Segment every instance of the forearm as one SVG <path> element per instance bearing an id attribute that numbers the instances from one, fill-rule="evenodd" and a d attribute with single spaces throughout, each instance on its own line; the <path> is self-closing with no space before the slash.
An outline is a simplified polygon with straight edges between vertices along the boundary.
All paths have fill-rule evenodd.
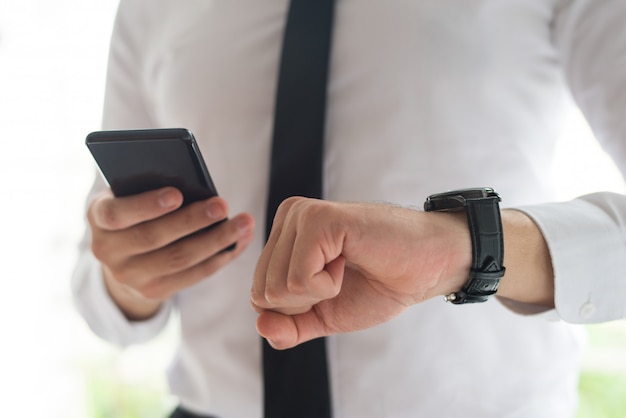
<path id="1" fill-rule="evenodd" d="M 549 309 L 554 308 L 554 277 L 550 255 L 547 245 L 541 232 L 535 223 L 524 213 L 514 210 L 502 210 L 502 217 L 505 254 L 504 263 L 506 270 L 505 276 L 503 277 L 497 293 L 499 297 L 526 304 L 536 305 Z"/>

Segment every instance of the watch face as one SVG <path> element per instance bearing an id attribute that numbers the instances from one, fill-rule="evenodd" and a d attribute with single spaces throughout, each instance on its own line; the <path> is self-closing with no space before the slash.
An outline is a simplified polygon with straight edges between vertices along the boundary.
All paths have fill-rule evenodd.
<path id="1" fill-rule="evenodd" d="M 459 196 L 465 199 L 469 199 L 484 198 L 496 195 L 494 189 L 485 187 L 486 188 L 473 188 L 463 189 L 445 192 L 434 194 L 429 197 L 429 199 L 433 199 L 448 198 L 452 197 Z"/>
<path id="2" fill-rule="evenodd" d="M 424 206 L 426 211 L 456 211 L 464 208 L 466 200 L 477 199 L 492 197 L 499 197 L 493 188 L 484 187 L 486 188 L 469 188 L 434 194 L 428 197 Z"/>

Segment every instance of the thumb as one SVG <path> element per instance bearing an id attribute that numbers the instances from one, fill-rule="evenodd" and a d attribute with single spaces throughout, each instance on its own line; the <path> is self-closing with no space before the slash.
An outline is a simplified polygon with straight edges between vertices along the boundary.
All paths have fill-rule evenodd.
<path id="1" fill-rule="evenodd" d="M 310 340 L 327 335 L 326 328 L 322 321 L 318 317 L 314 308 L 305 313 L 291 316 L 282 314 L 274 311 L 265 311 L 261 313 L 257 319 L 256 327 L 259 334 L 266 339 L 273 348 L 280 350 L 291 348 Z"/>

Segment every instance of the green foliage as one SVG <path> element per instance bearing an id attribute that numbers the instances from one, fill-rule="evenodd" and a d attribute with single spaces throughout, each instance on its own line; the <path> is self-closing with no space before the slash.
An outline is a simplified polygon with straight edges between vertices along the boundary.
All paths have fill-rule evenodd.
<path id="1" fill-rule="evenodd" d="M 166 417 L 173 407 L 169 401 L 168 396 L 164 394 L 162 389 L 150 385 L 150 382 L 140 383 L 131 383 L 120 381 L 119 377 L 103 374 L 91 375 L 87 383 L 88 408 L 89 418 L 111 418 Z"/>
<path id="2" fill-rule="evenodd" d="M 601 324 L 590 325 L 586 327 L 589 338 L 589 348 L 584 360 L 581 378 L 579 384 L 580 407 L 576 418 L 621 418 L 626 417 L 626 321 L 622 320 Z"/>
<path id="3" fill-rule="evenodd" d="M 601 373 L 585 372 L 581 377 L 579 386 L 580 404 L 579 411 L 576 418 L 622 418 L 626 416 L 626 375 L 622 373 Z"/>

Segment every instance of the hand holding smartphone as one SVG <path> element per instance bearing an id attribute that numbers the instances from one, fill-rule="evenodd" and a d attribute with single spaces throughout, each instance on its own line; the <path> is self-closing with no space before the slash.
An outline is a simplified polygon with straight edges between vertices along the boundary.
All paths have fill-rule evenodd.
<path id="1" fill-rule="evenodd" d="M 92 234 L 92 252 L 101 263 L 107 288 L 118 306 L 130 319 L 144 319 L 155 313 L 161 302 L 177 292 L 206 278 L 236 257 L 251 240 L 254 221 L 250 215 L 243 213 L 228 221 L 227 203 L 217 197 L 217 192 L 191 132 L 184 129 L 159 129 L 155 130 L 100 131 L 88 134 L 86 143 L 116 198 L 104 193 L 96 196 L 89 207 L 88 216 Z M 163 193 L 172 195 L 173 191 L 177 202 L 174 206 L 161 206 Z M 174 187 L 182 193 L 182 205 L 180 194 L 164 187 Z"/>
<path id="2" fill-rule="evenodd" d="M 122 197 L 133 195 L 169 186 L 177 188 L 183 195 L 183 206 L 218 195 L 199 148 L 191 131 L 180 128 L 166 129 L 120 130 L 91 132 L 86 139 L 86 143 L 115 196 Z M 234 243 L 222 251 L 232 251 L 235 247 Z"/>

